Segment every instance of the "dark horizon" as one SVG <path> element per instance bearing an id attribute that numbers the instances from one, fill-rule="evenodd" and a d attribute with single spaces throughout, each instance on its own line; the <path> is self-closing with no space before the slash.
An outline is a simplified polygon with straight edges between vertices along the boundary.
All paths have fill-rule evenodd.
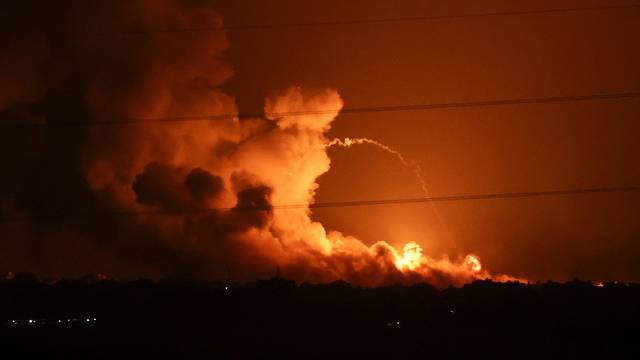
<path id="1" fill-rule="evenodd" d="M 100 273 L 88 273 L 73 277 L 57 277 L 40 276 L 35 273 L 25 271 L 11 272 L 0 274 L 0 281 L 13 281 L 41 283 L 51 285 L 61 282 L 84 282 L 88 283 L 111 282 L 131 282 L 142 281 L 155 283 L 170 282 L 194 282 L 206 284 L 226 284 L 245 285 L 263 281 L 282 280 L 293 283 L 297 286 L 328 286 L 336 284 L 342 284 L 354 288 L 371 289 L 389 287 L 407 287 L 427 285 L 441 291 L 448 288 L 461 288 L 469 284 L 451 285 L 444 287 L 438 287 L 423 280 L 418 280 L 412 283 L 404 283 L 400 282 L 384 284 L 373 286 L 353 284 L 343 280 L 336 280 L 328 282 L 316 282 L 296 281 L 283 274 L 280 268 L 276 268 L 271 275 L 242 281 L 236 280 L 231 276 L 224 278 L 204 278 L 195 274 L 181 273 L 167 274 L 163 276 L 154 278 L 141 277 L 119 278 Z M 517 279 L 502 281 L 496 281 L 489 278 L 476 280 L 472 282 L 487 282 L 519 284 L 523 286 L 537 286 L 545 284 L 566 284 L 578 282 L 590 284 L 596 287 L 602 287 L 608 285 L 639 286 L 640 282 L 627 282 L 614 280 L 610 281 L 603 281 L 596 279 L 585 279 L 575 276 L 568 280 L 558 281 L 551 279 L 532 281 L 524 281 L 524 279 Z"/>
<path id="2" fill-rule="evenodd" d="M 67 281 L 47 285 L 24 277 L 13 281 L 0 280 L 0 333 L 5 353 L 18 351 L 24 355 L 51 355 L 74 350 L 103 356 L 127 353 L 178 357 L 207 355 L 242 357 L 273 355 L 288 357 L 305 354 L 355 354 L 403 358 L 414 355 L 460 357 L 511 357 L 530 358 L 567 356 L 571 358 L 591 355 L 636 354 L 640 352 L 633 329 L 639 317 L 640 285 L 605 284 L 602 288 L 577 280 L 563 284 L 549 283 L 530 285 L 477 281 L 459 288 L 436 289 L 427 284 L 373 288 L 357 288 L 343 282 L 321 285 L 296 285 L 293 281 L 277 278 L 252 282 L 244 285 L 173 280 L 161 282 L 104 280 L 99 282 Z"/>

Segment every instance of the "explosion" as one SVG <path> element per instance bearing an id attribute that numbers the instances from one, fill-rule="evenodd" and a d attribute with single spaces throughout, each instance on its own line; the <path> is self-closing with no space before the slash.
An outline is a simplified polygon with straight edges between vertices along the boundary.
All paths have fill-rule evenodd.
<path id="1" fill-rule="evenodd" d="M 480 262 L 477 256 L 473 255 L 467 255 L 465 262 L 469 269 L 475 273 L 476 273 L 482 270 L 482 267 Z"/>
<path id="2" fill-rule="evenodd" d="M 400 153 L 374 140 L 364 139 L 326 140 L 325 135 L 344 104 L 336 91 L 329 89 L 306 93 L 299 87 L 291 87 L 278 96 L 266 100 L 265 117 L 240 121 L 230 120 L 204 126 L 200 124 L 168 126 L 159 131 L 157 139 L 173 139 L 167 151 L 174 156 L 162 159 L 139 152 L 129 164 L 135 197 L 128 200 L 130 208 L 158 208 L 176 211 L 204 208 L 232 208 L 209 216 L 195 215 L 170 220 L 154 218 L 140 220 L 143 225 L 162 229 L 162 234 L 178 234 L 187 248 L 222 262 L 234 272 L 243 272 L 248 264 L 255 267 L 248 277 L 279 266 L 285 276 L 301 281 L 323 282 L 345 280 L 358 285 L 375 286 L 384 284 L 426 281 L 438 286 L 457 285 L 488 276 L 482 269 L 477 257 L 469 255 L 463 261 L 453 262 L 445 258 L 437 260 L 424 256 L 422 248 L 415 242 L 406 243 L 401 257 L 386 241 L 368 246 L 360 240 L 334 231 L 327 231 L 321 223 L 312 220 L 309 205 L 313 204 L 319 176 L 331 169 L 327 149 L 334 145 L 373 144 L 394 154 L 406 167 L 411 165 Z M 271 210 L 273 206 L 304 203 L 304 207 Z M 209 240 L 223 241 L 224 252 L 211 248 Z M 223 141 L 227 149 L 222 155 L 206 149 L 218 148 Z M 118 168 L 108 157 L 96 163 Z M 115 191 L 111 199 L 127 200 L 124 194 Z M 128 185 L 109 184 L 106 189 L 117 189 Z M 336 109 L 334 113 L 327 113 L 325 109 Z M 186 133 L 190 142 L 182 140 Z M 105 188 L 100 182 L 95 186 Z M 136 167 L 145 164 L 141 170 Z M 182 153 L 190 156 L 177 156 Z"/>
<path id="3" fill-rule="evenodd" d="M 77 31 L 73 37 L 57 39 L 84 61 L 82 71 L 57 71 L 58 77 L 68 73 L 69 78 L 55 80 L 74 91 L 52 92 L 47 103 L 55 103 L 51 114 L 27 107 L 15 112 L 31 123 L 35 117 L 52 124 L 78 119 L 90 125 L 108 121 L 109 126 L 91 126 L 74 136 L 59 139 L 60 158 L 68 159 L 66 139 L 73 139 L 80 155 L 65 162 L 62 171 L 83 176 L 75 182 L 80 189 L 70 189 L 68 177 L 62 177 L 43 193 L 25 194 L 34 198 L 33 209 L 62 209 L 69 205 L 108 213 L 141 214 L 85 223 L 71 222 L 61 224 L 49 233 L 15 235 L 24 245 L 31 241 L 45 256 L 24 257 L 37 260 L 37 270 L 49 273 L 61 268 L 68 273 L 108 273 L 120 277 L 157 277 L 174 273 L 187 273 L 217 279 L 249 280 L 272 275 L 278 267 L 284 276 L 298 281 L 325 282 L 341 280 L 364 286 L 426 282 L 443 287 L 491 277 L 473 254 L 455 261 L 428 257 L 416 241 L 405 244 L 402 256 L 387 242 L 368 243 L 336 231 L 327 231 L 321 223 L 312 220 L 310 207 L 315 201 L 318 178 L 332 167 L 327 151 L 331 146 L 373 145 L 391 154 L 414 173 L 427 197 L 428 193 L 419 164 L 407 160 L 400 152 L 370 138 L 327 139 L 325 135 L 345 104 L 335 89 L 305 90 L 296 86 L 265 99 L 264 116 L 240 120 L 236 100 L 219 89 L 234 72 L 221 58 L 229 44 L 223 31 L 200 32 L 189 36 L 175 36 L 154 31 L 160 25 L 178 28 L 220 28 L 222 20 L 207 2 L 182 2 L 175 0 L 135 0 L 123 5 L 113 4 L 108 13 L 89 7 L 67 13 L 85 12 L 82 24 L 69 24 L 85 30 L 87 23 L 102 31 L 100 41 L 95 41 L 96 33 Z M 146 36 L 103 37 L 115 17 L 121 29 L 144 32 Z M 77 191 L 78 204 L 67 204 L 73 196 L 64 196 L 64 205 L 43 201 L 47 195 Z M 68 258 L 67 249 L 73 249 L 78 260 L 61 265 L 57 259 Z M 187 119 L 191 121 L 139 121 L 134 119 Z M 82 108 L 86 113 L 61 110 Z M 33 74 L 47 73 L 33 68 Z M 44 169 L 41 178 L 50 178 Z M 39 96 L 33 91 L 27 99 Z M 277 209 L 294 203 L 295 207 Z"/>
<path id="4" fill-rule="evenodd" d="M 405 244 L 402 258 L 398 259 L 396 262 L 396 266 L 401 270 L 405 269 L 414 270 L 420 266 L 420 262 L 422 258 L 422 248 L 416 242 L 410 242 Z"/>

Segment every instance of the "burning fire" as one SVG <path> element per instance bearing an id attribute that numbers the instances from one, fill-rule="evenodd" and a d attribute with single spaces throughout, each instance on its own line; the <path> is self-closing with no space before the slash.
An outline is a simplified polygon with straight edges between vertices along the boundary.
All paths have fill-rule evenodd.
<path id="1" fill-rule="evenodd" d="M 482 266 L 478 257 L 470 254 L 465 259 L 465 264 L 469 269 L 475 273 L 477 273 L 481 271 L 482 270 Z"/>
<path id="2" fill-rule="evenodd" d="M 399 270 L 407 269 L 412 270 L 417 269 L 420 265 L 422 258 L 422 249 L 420 245 L 414 242 L 410 242 L 405 244 L 402 258 L 400 258 L 396 261 L 396 265 Z"/>
<path id="3" fill-rule="evenodd" d="M 403 254 L 401 258 L 399 255 L 395 263 L 398 270 L 403 271 L 415 271 L 419 272 L 423 270 L 423 266 L 427 268 L 425 261 L 429 259 L 422 256 L 423 250 L 421 246 L 415 242 L 412 241 L 404 245 Z M 482 270 L 482 266 L 479 258 L 475 255 L 470 254 L 465 257 L 463 264 L 472 274 L 480 274 Z"/>

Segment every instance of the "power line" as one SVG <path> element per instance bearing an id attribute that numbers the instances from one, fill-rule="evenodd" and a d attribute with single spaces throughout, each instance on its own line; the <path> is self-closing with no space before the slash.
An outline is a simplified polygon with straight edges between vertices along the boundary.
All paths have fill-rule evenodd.
<path id="1" fill-rule="evenodd" d="M 578 195 L 601 193 L 628 192 L 640 190 L 639 186 L 630 186 L 626 187 L 612 187 L 588 188 L 561 190 L 530 192 L 511 192 L 503 193 L 481 194 L 458 195 L 446 196 L 395 199 L 373 200 L 348 201 L 340 202 L 330 202 L 318 203 L 309 205 L 310 208 L 341 207 L 382 205 L 393 204 L 403 204 L 433 202 L 445 202 L 462 201 L 485 200 L 515 198 L 523 198 L 557 196 Z M 284 205 L 286 206 L 274 207 L 274 209 L 281 209 L 300 208 L 300 205 Z"/>
<path id="2" fill-rule="evenodd" d="M 26 222 L 30 220 L 52 220 L 74 218 L 119 217 L 129 217 L 167 215 L 204 215 L 227 211 L 237 211 L 241 212 L 254 211 L 270 211 L 314 208 L 337 208 L 361 206 L 371 206 L 418 203 L 466 201 L 507 199 L 514 198 L 527 198 L 561 196 L 629 192 L 640 190 L 640 186 L 626 186 L 618 187 L 579 188 L 560 190 L 529 192 L 511 192 L 480 194 L 473 194 L 427 197 L 388 199 L 360 200 L 329 202 L 319 202 L 311 204 L 288 204 L 268 206 L 253 206 L 176 210 L 122 211 L 102 212 L 96 213 L 80 212 L 61 214 L 45 214 L 35 215 L 28 218 L 10 218 L 0 219 L 0 223 L 19 222 Z"/>
<path id="3" fill-rule="evenodd" d="M 133 31 L 125 33 L 132 35 L 142 35 L 152 33 L 184 33 L 205 32 L 228 31 L 255 30 L 262 30 L 290 28 L 317 27 L 370 24 L 412 22 L 417 22 L 461 19 L 479 17 L 507 16 L 528 15 L 540 15 L 556 13 L 563 13 L 606 10 L 612 10 L 640 8 L 640 4 L 629 4 L 625 5 L 613 5 L 548 9 L 537 10 L 505 11 L 463 14 L 441 15 L 379 18 L 369 19 L 341 20 L 328 21 L 296 22 L 273 24 L 224 25 L 220 27 L 202 28 L 164 29 L 145 31 Z"/>
<path id="4" fill-rule="evenodd" d="M 513 105 L 539 104 L 594 101 L 601 100 L 640 98 L 640 92 L 624 92 L 622 93 L 612 93 L 585 95 L 527 98 L 461 102 L 402 105 L 366 107 L 304 111 L 284 112 L 267 114 L 271 118 L 279 118 L 292 116 L 323 115 L 338 113 L 344 115 L 348 114 L 390 112 L 419 111 L 441 109 L 449 109 L 504 106 Z M 128 125 L 162 123 L 216 121 L 253 118 L 258 118 L 266 115 L 262 113 L 241 113 L 239 114 L 228 114 L 193 116 L 115 119 L 91 122 L 85 121 L 70 121 L 46 123 L 29 123 L 23 124 L 16 122 L 7 122 L 1 127 L 61 127 Z"/>
<path id="5" fill-rule="evenodd" d="M 156 33 L 189 33 L 231 31 L 256 30 L 265 30 L 287 28 L 300 28 L 355 25 L 410 22 L 419 22 L 449 20 L 482 17 L 515 16 L 522 15 L 541 15 L 557 13 L 565 13 L 610 10 L 614 10 L 635 9 L 640 8 L 640 4 L 636 3 L 630 4 L 575 7 L 533 10 L 507 11 L 496 11 L 462 14 L 395 17 L 388 17 L 368 19 L 337 20 L 327 21 L 293 22 L 274 24 L 254 24 L 226 25 L 214 27 L 201 27 L 166 29 L 136 30 L 117 32 L 117 35 L 146 35 Z M 115 32 L 108 33 L 98 33 L 97 35 L 106 36 Z M 8 32 L 4 28 L 1 32 Z"/>

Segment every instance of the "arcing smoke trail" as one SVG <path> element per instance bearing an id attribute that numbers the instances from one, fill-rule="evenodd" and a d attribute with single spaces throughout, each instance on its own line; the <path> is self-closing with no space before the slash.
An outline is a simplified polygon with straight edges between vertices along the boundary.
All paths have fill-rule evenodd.
<path id="1" fill-rule="evenodd" d="M 351 138 L 347 137 L 343 139 L 335 138 L 324 146 L 326 149 L 334 146 L 346 147 L 350 147 L 353 145 L 370 144 L 378 147 L 396 156 L 403 166 L 410 170 L 415 175 L 419 182 L 424 196 L 426 197 L 430 196 L 426 183 L 422 175 L 422 170 L 419 164 L 413 161 L 408 161 L 402 154 L 402 153 L 390 147 L 375 140 L 367 138 Z"/>
<path id="2" fill-rule="evenodd" d="M 324 145 L 325 148 L 329 148 L 334 146 L 347 147 L 354 145 L 371 144 L 395 156 L 403 166 L 411 171 L 419 182 L 422 192 L 424 197 L 429 197 L 430 193 L 422 174 L 422 169 L 418 162 L 407 160 L 402 153 L 376 140 L 365 138 L 353 138 L 345 137 L 344 139 L 336 138 Z M 429 203 L 438 220 L 448 233 L 448 228 L 443 218 L 433 203 Z"/>

